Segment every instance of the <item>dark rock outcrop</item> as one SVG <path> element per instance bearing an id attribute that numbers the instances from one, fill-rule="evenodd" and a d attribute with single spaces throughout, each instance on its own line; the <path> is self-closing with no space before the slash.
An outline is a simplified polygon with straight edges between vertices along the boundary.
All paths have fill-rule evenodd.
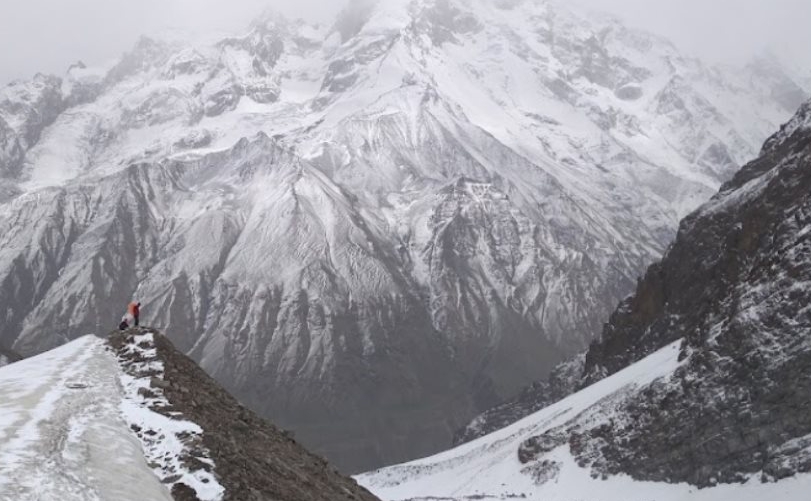
<path id="1" fill-rule="evenodd" d="M 788 249 L 775 247 L 779 239 L 791 239 L 806 228 L 805 208 L 809 203 L 811 180 L 811 102 L 807 102 L 791 122 L 766 142 L 761 157 L 746 166 L 705 206 L 686 218 L 681 224 L 676 240 L 662 261 L 651 266 L 639 283 L 635 294 L 623 301 L 604 328 L 601 338 L 592 343 L 586 357 L 587 382 L 596 381 L 625 367 L 669 343 L 686 336 L 695 341 L 706 334 L 712 320 L 736 313 L 740 300 L 735 290 L 758 277 L 765 281 L 777 277 L 778 269 L 766 258 L 783 256 Z M 800 270 L 792 267 L 790 275 L 796 277 Z M 803 235 L 796 241 L 785 244 L 803 244 Z M 801 261 L 806 255 L 794 256 Z"/>
<path id="2" fill-rule="evenodd" d="M 240 404 L 194 362 L 176 349 L 166 337 L 151 330 L 137 328 L 111 334 L 109 341 L 114 350 L 120 355 L 127 353 L 127 345 L 133 343 L 135 334 L 150 332 L 154 335 L 157 358 L 163 362 L 164 374 L 160 386 L 171 406 L 152 409 L 171 417 L 179 414 L 203 428 L 203 443 L 215 465 L 214 475 L 225 489 L 224 500 L 243 501 L 283 500 L 288 501 L 337 501 L 341 500 L 372 501 L 377 499 L 353 480 L 340 474 L 323 459 L 305 450 L 289 433 L 279 429 Z M 180 484 L 175 484 L 172 493 L 175 499 L 196 499 L 194 492 Z"/>
<path id="3" fill-rule="evenodd" d="M 811 101 L 764 146 L 761 157 L 747 165 L 706 205 L 683 221 L 676 241 L 661 262 L 650 267 L 634 295 L 622 303 L 587 354 L 584 383 L 594 382 L 683 337 L 681 356 L 684 363 L 669 380 L 661 381 L 628 399 L 619 408 L 626 418 L 589 426 L 575 426 L 570 429 L 570 447 L 581 465 L 590 465 L 597 474 L 627 473 L 640 480 L 686 482 L 701 486 L 744 481 L 749 474 L 760 473 L 764 482 L 811 471 L 811 296 Z"/>

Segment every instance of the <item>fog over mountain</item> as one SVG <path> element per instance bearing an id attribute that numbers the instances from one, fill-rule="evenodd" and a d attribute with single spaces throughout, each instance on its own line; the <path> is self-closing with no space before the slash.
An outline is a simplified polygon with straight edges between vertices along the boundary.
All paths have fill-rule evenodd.
<path id="1" fill-rule="evenodd" d="M 585 349 L 642 272 L 668 248 L 680 220 L 716 192 L 808 98 L 811 85 L 798 71 L 769 56 L 738 67 L 701 62 L 665 40 L 605 16 L 579 12 L 566 2 L 523 0 L 353 0 L 351 7 L 320 26 L 267 13 L 222 35 L 216 29 L 239 21 L 239 8 L 211 21 L 214 10 L 171 2 L 160 24 L 142 13 L 117 13 L 132 20 L 126 29 L 108 25 L 109 50 L 140 22 L 157 29 L 179 18 L 207 40 L 172 33 L 140 39 L 106 69 L 76 49 L 71 70 L 7 85 L 0 95 L 0 346 L 28 357 L 117 324 L 117 311 L 134 297 L 143 303 L 143 324 L 155 326 L 245 405 L 284 428 L 348 473 L 431 454 L 449 445 L 456 429 L 543 377 L 560 361 Z M 62 40 L 85 39 L 75 13 L 42 9 L 44 19 L 19 22 L 41 28 L 52 15 L 76 32 Z M 73 3 L 74 8 L 100 15 L 90 4 Z M 40 40 L 33 29 L 23 40 Z"/>
<path id="2" fill-rule="evenodd" d="M 122 0 L 33 0 L 25 2 L 5 2 L 0 9 L 0 45 L 15 48 L 0 52 L 0 84 L 19 78 L 29 78 L 36 72 L 62 74 L 78 57 L 90 65 L 103 64 L 116 58 L 130 47 L 141 34 L 177 28 L 201 34 L 242 29 L 258 13 L 266 9 L 277 10 L 288 16 L 300 17 L 327 23 L 346 4 L 346 0 L 234 0 L 226 2 L 215 0 L 144 0 L 137 2 Z M 811 17 L 811 3 L 804 0 L 718 0 L 710 3 L 697 0 L 674 2 L 663 0 L 576 0 L 582 4 L 618 15 L 632 26 L 664 35 L 673 40 L 685 51 L 695 53 L 713 61 L 739 63 L 764 50 L 770 50 L 807 75 L 811 74 L 811 53 L 804 49 L 811 46 L 811 32 L 805 28 Z"/>

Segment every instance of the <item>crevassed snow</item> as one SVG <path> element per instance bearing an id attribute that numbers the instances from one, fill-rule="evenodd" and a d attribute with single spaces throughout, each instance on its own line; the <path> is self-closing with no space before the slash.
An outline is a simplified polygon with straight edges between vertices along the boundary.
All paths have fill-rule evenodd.
<path id="1" fill-rule="evenodd" d="M 357 481 L 385 501 L 390 501 L 500 499 L 525 499 L 550 501 L 716 501 L 807 500 L 811 487 L 811 475 L 802 475 L 776 483 L 762 484 L 755 475 L 747 483 L 699 489 L 687 484 L 672 484 L 636 481 L 625 475 L 610 477 L 605 480 L 592 478 L 590 469 L 579 467 L 565 445 L 556 449 L 544 458 L 560 463 L 560 470 L 556 478 L 545 483 L 537 484 L 531 474 L 524 472 L 517 453 L 522 442 L 566 423 L 584 411 L 617 394 L 643 387 L 660 378 L 667 377 L 679 366 L 678 356 L 680 340 L 621 371 L 510 426 L 474 441 L 431 457 L 357 476 Z"/>

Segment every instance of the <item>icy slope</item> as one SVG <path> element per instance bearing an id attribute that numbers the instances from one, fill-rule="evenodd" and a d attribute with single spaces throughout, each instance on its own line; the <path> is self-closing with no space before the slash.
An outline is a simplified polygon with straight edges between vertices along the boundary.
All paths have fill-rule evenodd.
<path id="1" fill-rule="evenodd" d="M 29 356 L 109 325 L 109 313 L 136 296 L 144 302 L 146 314 L 168 329 L 175 343 L 248 405 L 282 424 L 347 470 L 358 471 L 435 452 L 460 424 L 540 378 L 565 357 L 586 347 L 615 305 L 633 289 L 637 276 L 666 249 L 680 217 L 711 196 L 791 112 L 805 90 L 768 58 L 743 68 L 712 67 L 678 53 L 666 40 L 625 28 L 614 19 L 574 12 L 557 2 L 424 0 L 355 1 L 330 28 L 263 15 L 242 34 L 205 44 L 144 38 L 107 73 L 74 66 L 62 80 L 43 76 L 9 87 L 0 94 L 0 318 L 0 344 Z"/>
<path id="2" fill-rule="evenodd" d="M 554 436 L 559 430 L 580 424 L 595 428 L 625 418 L 617 412 L 623 402 L 633 398 L 655 382 L 667 381 L 679 366 L 679 342 L 675 342 L 625 369 L 548 407 L 504 429 L 432 457 L 358 476 L 358 481 L 384 500 L 391 501 L 502 499 L 541 499 L 553 501 L 708 501 L 782 499 L 788 501 L 806 500 L 811 483 L 811 474 L 805 474 L 776 483 L 761 483 L 759 475 L 753 475 L 743 483 L 700 489 L 688 484 L 636 481 L 625 475 L 600 476 L 579 465 L 566 443 L 543 438 Z"/>

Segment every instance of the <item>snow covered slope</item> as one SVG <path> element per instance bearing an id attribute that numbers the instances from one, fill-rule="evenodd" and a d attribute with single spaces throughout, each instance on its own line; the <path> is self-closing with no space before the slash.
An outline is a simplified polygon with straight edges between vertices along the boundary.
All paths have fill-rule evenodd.
<path id="1" fill-rule="evenodd" d="M 761 483 L 759 475 L 751 475 L 741 483 L 700 489 L 686 483 L 678 484 L 638 481 L 626 475 L 598 475 L 583 467 L 571 453 L 566 438 L 559 438 L 561 431 L 578 426 L 599 428 L 601 425 L 629 419 L 617 410 L 656 381 L 667 381 L 681 364 L 678 360 L 681 342 L 677 341 L 621 371 L 499 431 L 432 457 L 358 476 L 357 480 L 385 501 L 407 501 L 433 500 L 462 501 L 478 499 L 540 499 L 552 501 L 724 501 L 732 499 L 747 501 L 778 499 L 789 501 L 806 500 L 811 486 L 811 473 L 773 483 Z"/>
<path id="2" fill-rule="evenodd" d="M 148 466 L 139 440 L 130 430 L 123 411 L 127 409 L 127 418 L 143 409 L 123 391 L 120 378 L 124 376 L 116 358 L 101 338 L 86 336 L 47 353 L 0 369 L 0 499 L 29 500 L 81 500 L 102 499 L 137 500 L 148 499 L 171 501 L 170 492 Z M 175 456 L 180 451 L 166 450 Z M 205 499 L 222 499 L 214 495 Z"/>
<path id="3" fill-rule="evenodd" d="M 467 419 L 510 396 L 589 343 L 615 305 L 632 290 L 638 275 L 665 250 L 682 216 L 710 197 L 793 111 L 807 92 L 772 60 L 758 60 L 744 68 L 711 67 L 681 54 L 664 39 L 627 29 L 614 19 L 575 12 L 557 3 L 540 1 L 358 0 L 331 26 L 313 26 L 271 15 L 258 19 L 246 33 L 206 44 L 144 38 L 109 71 L 99 72 L 75 64 L 63 79 L 40 76 L 0 92 L 0 343 L 28 356 L 111 325 L 111 314 L 137 295 L 147 317 L 170 332 L 176 344 L 248 405 L 286 427 L 347 470 L 358 471 L 435 452 Z"/>
<path id="4" fill-rule="evenodd" d="M 19 501 L 114 501 L 142 500 L 257 501 L 269 499 L 316 500 L 360 499 L 374 501 L 374 497 L 350 480 L 335 473 L 324 461 L 306 452 L 286 435 L 240 406 L 187 358 L 175 351 L 162 336 L 149 330 L 131 330 L 107 340 L 88 335 L 46 353 L 0 368 L 0 499 Z M 193 402 L 179 395 L 193 394 Z M 236 457 L 230 452 L 234 447 L 240 451 Z M 223 426 L 223 414 L 229 426 Z"/>

